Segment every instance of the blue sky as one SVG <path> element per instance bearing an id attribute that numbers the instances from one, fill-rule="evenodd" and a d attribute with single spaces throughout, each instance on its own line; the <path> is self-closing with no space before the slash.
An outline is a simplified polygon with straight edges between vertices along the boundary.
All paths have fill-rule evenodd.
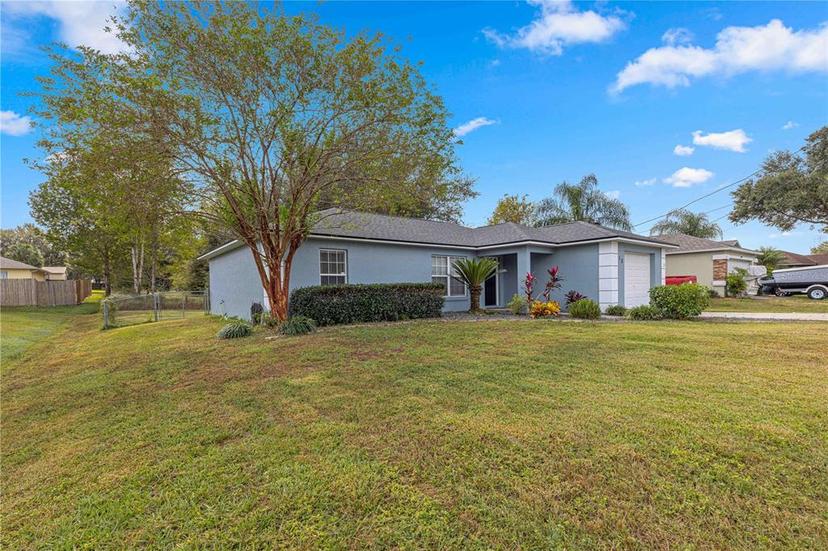
<path id="1" fill-rule="evenodd" d="M 603 190 L 619 196 L 631 208 L 633 223 L 645 221 L 752 173 L 771 150 L 800 148 L 806 135 L 828 123 L 828 3 L 735 3 L 665 2 L 656 3 L 424 2 L 351 2 L 305 3 L 286 3 L 286 12 L 315 12 L 321 21 L 352 34 L 362 31 L 382 32 L 411 59 L 423 62 L 422 71 L 448 105 L 452 127 L 470 129 L 457 149 L 464 171 L 476 178 L 479 197 L 465 205 L 464 223 L 481 226 L 502 194 L 526 193 L 533 200 L 548 195 L 556 183 L 595 172 Z M 19 4 L 3 2 L 2 15 L 2 228 L 29 221 L 27 195 L 42 179 L 24 165 L 22 158 L 37 158 L 36 135 L 21 122 L 32 100 L 18 94 L 38 89 L 34 77 L 47 73 L 49 60 L 36 47 L 57 40 L 97 44 L 104 50 L 118 45 L 98 30 L 113 3 L 48 2 Z M 787 234 L 757 223 L 735 226 L 721 218 L 726 239 L 739 239 L 745 247 L 768 245 L 803 253 L 826 237 L 804 225 Z M 731 196 L 724 190 L 692 206 L 716 219 L 727 215 Z M 646 234 L 649 223 L 635 229 Z"/>

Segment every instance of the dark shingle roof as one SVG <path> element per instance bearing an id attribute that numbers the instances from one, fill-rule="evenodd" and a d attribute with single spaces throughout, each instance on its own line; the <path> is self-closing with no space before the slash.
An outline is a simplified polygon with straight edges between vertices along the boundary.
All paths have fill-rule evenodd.
<path id="1" fill-rule="evenodd" d="M 673 244 L 680 247 L 676 250 L 670 252 L 673 253 L 714 250 L 739 249 L 741 251 L 755 252 L 742 248 L 737 240 L 729 240 L 719 241 L 701 238 L 685 234 L 673 234 L 671 235 L 660 235 L 659 239 Z"/>
<path id="2" fill-rule="evenodd" d="M 330 209 L 321 213 L 322 218 L 310 234 L 372 239 L 376 239 L 471 247 L 478 247 L 529 241 L 538 241 L 553 244 L 560 244 L 620 237 L 650 242 L 661 245 L 666 243 L 657 239 L 582 222 L 575 222 L 538 228 L 512 223 L 505 223 L 475 228 L 471 228 L 448 222 L 440 222 L 368 213 Z"/>
<path id="3" fill-rule="evenodd" d="M 556 245 L 615 238 L 624 238 L 647 242 L 659 246 L 674 246 L 660 238 L 646 237 L 625 231 L 608 228 L 584 222 L 575 222 L 538 228 L 511 223 L 472 228 L 453 223 L 332 209 L 318 212 L 320 218 L 309 235 L 441 245 L 473 248 L 534 241 Z M 210 258 L 241 245 L 238 241 L 228 243 L 198 258 Z"/>

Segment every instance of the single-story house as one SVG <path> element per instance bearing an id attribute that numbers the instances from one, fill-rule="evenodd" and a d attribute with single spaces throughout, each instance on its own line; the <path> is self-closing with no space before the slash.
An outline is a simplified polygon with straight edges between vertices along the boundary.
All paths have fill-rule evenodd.
<path id="1" fill-rule="evenodd" d="M 803 255 L 787 251 L 781 251 L 785 257 L 778 265 L 778 269 L 783 269 L 799 267 L 807 267 L 821 265 L 828 265 L 828 254 L 823 254 Z"/>
<path id="2" fill-rule="evenodd" d="M 732 273 L 738 268 L 746 269 L 749 273 L 753 272 L 759 252 L 740 247 L 739 241 L 733 240 L 717 241 L 683 234 L 661 235 L 659 239 L 673 244 L 678 247 L 666 252 L 666 273 L 667 277 L 695 275 L 698 283 L 709 287 L 721 295 L 725 294 L 725 281 L 727 274 Z"/>
<path id="3" fill-rule="evenodd" d="M 46 279 L 50 281 L 63 281 L 67 280 L 67 274 L 68 268 L 65 266 L 45 266 L 41 269 L 46 272 Z"/>
<path id="4" fill-rule="evenodd" d="M 320 213 L 320 219 L 294 256 L 290 281 L 291 290 L 305 286 L 353 283 L 436 282 L 445 288 L 445 311 L 463 311 L 469 309 L 469 294 L 465 284 L 452 277 L 454 260 L 465 257 L 491 257 L 499 262 L 499 270 L 485 284 L 481 299 L 484 307 L 504 307 L 514 294 L 521 294 L 525 275 L 530 271 L 537 277 L 536 294 L 540 293 L 547 279 L 546 271 L 554 265 L 559 266 L 562 286 L 551 297 L 564 305 L 564 293 L 575 290 L 599 303 L 603 309 L 611 305 L 620 304 L 630 307 L 649 303 L 649 289 L 664 282 L 664 253 L 676 246 L 662 240 L 582 222 L 537 228 L 511 223 L 474 228 L 451 223 L 330 209 Z M 268 304 L 250 251 L 241 241 L 233 241 L 201 256 L 209 261 L 209 283 L 211 310 L 215 314 L 249 318 L 252 302 Z"/>
<path id="5" fill-rule="evenodd" d="M 0 279 L 32 279 L 38 281 L 46 281 L 46 273 L 43 269 L 32 266 L 25 263 L 10 259 L 0 256 Z"/>

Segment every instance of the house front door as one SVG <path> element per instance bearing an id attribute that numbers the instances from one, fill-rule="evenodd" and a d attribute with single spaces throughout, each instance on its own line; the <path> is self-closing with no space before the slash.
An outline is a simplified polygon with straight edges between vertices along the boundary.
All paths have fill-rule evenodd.
<path id="1" fill-rule="evenodd" d="M 495 273 L 484 282 L 484 293 L 483 302 L 485 307 L 494 307 L 498 306 L 498 288 L 499 268 Z M 500 266 L 499 258 L 493 257 L 498 263 Z"/>

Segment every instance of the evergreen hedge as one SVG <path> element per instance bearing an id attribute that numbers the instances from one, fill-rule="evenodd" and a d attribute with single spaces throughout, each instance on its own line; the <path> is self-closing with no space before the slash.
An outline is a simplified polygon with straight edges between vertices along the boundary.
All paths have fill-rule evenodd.
<path id="1" fill-rule="evenodd" d="M 315 286 L 296 289 L 291 294 L 289 304 L 289 316 L 304 316 L 312 319 L 320 326 L 366 322 L 407 320 L 407 319 L 440 317 L 443 305 L 443 286 L 431 283 L 398 283 L 394 284 L 350 284 L 326 286 Z"/>
<path id="2" fill-rule="evenodd" d="M 702 285 L 691 283 L 686 283 L 679 285 L 667 285 L 650 288 L 650 305 L 658 309 L 664 318 L 675 319 L 685 319 L 699 316 L 709 304 L 708 288 Z"/>

